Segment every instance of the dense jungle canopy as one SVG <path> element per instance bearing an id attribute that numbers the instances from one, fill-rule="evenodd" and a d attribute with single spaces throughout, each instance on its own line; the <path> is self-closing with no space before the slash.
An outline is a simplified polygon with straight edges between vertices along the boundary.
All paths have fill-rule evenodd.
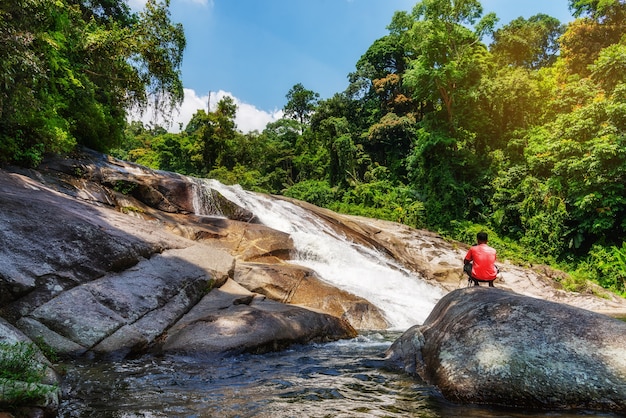
<path id="1" fill-rule="evenodd" d="M 569 0 L 574 20 L 566 25 L 543 13 L 499 25 L 496 15 L 484 13 L 479 0 L 421 0 L 409 11 L 397 11 L 388 26 L 388 34 L 374 42 L 355 64 L 348 89 L 325 100 L 299 83 L 286 93 L 285 118 L 270 124 L 261 132 L 241 133 L 233 122 L 238 108 L 232 99 L 224 98 L 214 111 L 199 110 L 180 133 L 170 133 L 161 127 L 126 122 L 129 109 L 153 100 L 164 113 L 183 98 L 179 71 L 185 42 L 183 28 L 169 21 L 168 1 L 149 0 L 144 11 L 133 14 L 123 0 L 4 0 L 0 6 L 0 162 L 36 166 L 48 152 L 68 152 L 80 144 L 155 168 L 221 180 L 247 189 L 295 197 L 337 211 L 402 222 L 412 226 L 434 230 L 471 244 L 477 231 L 486 230 L 500 257 L 527 263 L 546 263 L 566 269 L 572 275 L 563 283 L 571 289 L 585 290 L 589 279 L 625 296 L 626 264 L 626 0 Z"/>

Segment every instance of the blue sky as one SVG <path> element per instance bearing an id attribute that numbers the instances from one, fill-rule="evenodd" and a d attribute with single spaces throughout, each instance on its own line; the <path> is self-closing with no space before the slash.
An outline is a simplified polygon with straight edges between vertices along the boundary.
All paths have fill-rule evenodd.
<path id="1" fill-rule="evenodd" d="M 301 83 L 308 89 L 317 92 L 324 99 L 344 90 L 348 84 L 347 75 L 354 71 L 356 62 L 375 40 L 387 34 L 386 26 L 390 23 L 393 13 L 398 10 L 410 11 L 418 0 L 171 0 L 170 8 L 172 20 L 183 24 L 187 40 L 182 69 L 182 78 L 185 89 L 185 102 L 179 112 L 172 115 L 172 125 L 176 130 L 179 122 L 185 124 L 198 108 L 206 107 L 209 100 L 213 106 L 223 95 L 231 95 L 239 107 L 236 121 L 240 130 L 245 132 L 255 129 L 261 131 L 266 123 L 280 118 L 286 101 L 285 95 L 294 84 Z M 500 19 L 500 26 L 520 16 L 527 18 L 538 13 L 544 13 L 566 22 L 572 19 L 568 6 L 568 0 L 482 0 L 484 12 L 495 12 Z M 130 0 L 131 7 L 141 8 L 145 0 Z"/>

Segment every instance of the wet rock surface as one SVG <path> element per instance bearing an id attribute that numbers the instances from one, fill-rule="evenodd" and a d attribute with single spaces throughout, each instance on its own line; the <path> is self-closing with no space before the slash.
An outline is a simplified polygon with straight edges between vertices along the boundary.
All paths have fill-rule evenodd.
<path id="1" fill-rule="evenodd" d="M 289 235 L 260 224 L 254 215 L 226 199 L 214 190 L 205 188 L 196 180 L 171 173 L 157 172 L 85 150 L 81 155 L 47 161 L 37 170 L 0 170 L 0 229 L 5 244 L 0 249 L 0 315 L 32 339 L 42 341 L 61 355 L 122 357 L 144 353 L 162 339 L 193 309 L 196 313 L 206 304 L 200 303 L 207 295 L 218 294 L 225 283 L 234 277 L 237 265 L 251 262 L 258 266 L 274 266 L 294 273 L 285 279 L 300 283 L 299 268 L 288 263 L 294 245 Z M 346 320 L 342 306 L 354 311 L 355 300 L 366 306 L 358 319 L 354 316 L 357 327 L 366 323 L 385 327 L 378 311 L 366 301 L 325 284 L 323 294 L 337 302 L 325 311 L 319 304 L 308 310 L 301 291 L 296 303 L 302 307 L 259 309 L 268 318 L 285 317 L 284 325 L 301 331 L 276 335 L 277 347 L 310 340 L 348 338 L 354 335 L 354 327 Z M 241 347 L 253 352 L 255 344 L 270 348 L 272 336 L 259 340 L 252 329 L 263 326 L 263 321 L 244 321 L 238 328 Z M 205 339 L 197 346 L 222 351 L 219 334 L 208 333 L 195 338 Z M 261 290 L 258 286 L 254 305 L 271 305 Z M 209 315 L 241 316 L 240 312 L 224 310 Z M 315 291 L 309 290 L 308 297 L 316 299 Z M 377 320 L 367 320 L 369 310 Z M 290 304 L 291 300 L 281 300 L 274 303 Z"/>
<path id="2" fill-rule="evenodd" d="M 210 353 L 229 354 L 248 352 L 260 353 L 279 350 L 295 343 L 327 342 L 343 338 L 355 337 L 357 333 L 347 321 L 338 321 L 330 315 L 317 313 L 307 309 L 270 300 L 261 295 L 250 292 L 230 279 L 221 287 L 209 293 L 173 326 L 167 332 L 163 339 L 154 348 L 155 352 L 193 355 Z"/>
<path id="3" fill-rule="evenodd" d="M 362 234 L 373 240 L 402 265 L 417 273 L 426 280 L 442 287 L 446 292 L 467 287 L 467 277 L 463 272 L 463 259 L 469 248 L 467 244 L 446 240 L 439 235 L 430 231 L 414 229 L 404 225 L 382 220 L 356 217 L 350 217 L 349 222 L 357 224 Z M 597 287 L 597 293 L 580 293 L 565 291 L 557 280 L 566 274 L 543 266 L 522 267 L 501 259 L 497 262 L 500 272 L 495 282 L 497 288 L 514 291 L 519 294 L 552 301 L 582 308 L 616 317 L 626 318 L 626 299 Z"/>
<path id="4" fill-rule="evenodd" d="M 261 224 L 258 218 L 197 179 L 149 169 L 85 150 L 75 155 L 47 160 L 36 170 L 0 169 L 0 319 L 0 342 L 11 328 L 24 339 L 46 345 L 61 355 L 118 358 L 152 352 L 199 355 L 265 351 L 283 348 L 292 344 L 354 337 L 356 330 L 381 330 L 390 326 L 381 311 L 370 302 L 322 281 L 314 271 L 291 262 L 294 246 L 291 236 Z M 287 198 L 356 244 L 371 247 L 448 292 L 466 285 L 460 263 L 468 246 L 448 241 L 435 234 L 393 223 L 339 214 Z M 611 314 L 626 313 L 626 301 L 622 298 L 575 294 L 561 290 L 547 272 L 526 269 L 504 262 L 500 264 L 502 275 L 495 286 L 526 295 Z M 452 392 L 451 398 L 465 400 L 460 392 Z M 590 321 L 584 326 L 595 327 L 601 324 Z M 598 392 L 599 399 L 609 399 L 608 395 Z"/>
<path id="5" fill-rule="evenodd" d="M 387 353 L 390 363 L 436 386 L 448 400 L 463 403 L 488 404 L 528 408 L 563 409 L 592 409 L 626 413 L 626 323 L 610 317 L 583 309 L 525 296 L 499 289 L 487 288 L 468 288 L 453 291 L 441 299 L 423 325 L 410 328 L 391 346 Z"/>

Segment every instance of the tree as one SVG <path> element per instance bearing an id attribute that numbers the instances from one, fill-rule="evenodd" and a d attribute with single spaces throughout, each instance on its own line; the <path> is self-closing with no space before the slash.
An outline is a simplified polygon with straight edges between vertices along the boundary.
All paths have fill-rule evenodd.
<path id="1" fill-rule="evenodd" d="M 162 105 L 181 102 L 183 94 L 179 71 L 185 42 L 182 26 L 172 24 L 169 17 L 169 0 L 148 0 L 144 10 L 138 14 L 131 13 L 125 2 L 109 0 L 5 0 L 0 5 L 0 161 L 12 161 L 36 165 L 44 152 L 69 151 L 78 143 L 100 150 L 106 150 L 122 140 L 127 110 L 130 106 L 144 107 L 152 98 L 157 101 L 161 110 L 168 109 Z"/>
<path id="2" fill-rule="evenodd" d="M 76 144 L 76 140 L 69 133 L 70 126 L 60 113 L 63 109 L 67 108 L 67 99 L 59 89 L 55 80 L 59 67 L 66 73 L 64 90 L 72 90 L 77 85 L 76 75 L 64 54 L 66 44 L 65 33 L 68 29 L 67 20 L 74 16 L 71 10 L 67 10 L 55 2 L 44 2 L 33 0 L 8 0 L 0 3 L 0 162 L 16 162 L 28 165 L 37 165 L 44 152 L 56 152 L 69 150 Z"/>
<path id="3" fill-rule="evenodd" d="M 560 40 L 562 56 L 570 74 L 576 74 L 586 78 L 590 73 L 589 66 L 597 59 L 602 49 L 619 42 L 624 33 L 624 23 L 626 19 L 626 1 L 622 0 L 570 0 L 570 7 L 577 19 L 569 25 L 566 31 Z"/>
<path id="4" fill-rule="evenodd" d="M 516 19 L 494 32 L 490 50 L 497 62 L 501 65 L 512 65 L 532 69 L 537 69 L 553 65 L 556 61 L 559 51 L 558 38 L 564 33 L 565 28 L 557 19 L 544 14 L 537 14 L 527 20 L 522 17 Z"/>
<path id="5" fill-rule="evenodd" d="M 296 180 L 298 172 L 294 165 L 294 160 L 296 152 L 296 148 L 299 141 L 302 128 L 299 122 L 291 119 L 283 118 L 275 122 L 268 123 L 262 134 L 261 138 L 267 143 L 267 150 L 265 155 L 258 157 L 264 164 L 263 171 L 269 175 L 279 167 L 283 170 L 284 177 L 280 180 L 280 186 L 285 186 L 285 184 L 293 184 Z"/>
<path id="6" fill-rule="evenodd" d="M 414 103 L 425 103 L 423 116 L 416 120 L 415 133 L 410 150 L 405 157 L 408 177 L 424 203 L 429 224 L 441 228 L 449 227 L 450 220 L 481 216 L 487 191 L 489 159 L 482 148 L 477 155 L 477 144 L 482 143 L 482 137 L 471 129 L 478 97 L 477 92 L 483 76 L 490 74 L 491 57 L 481 38 L 492 30 L 496 20 L 495 15 L 490 14 L 482 18 L 482 8 L 477 0 L 424 0 L 417 4 L 410 15 L 395 14 L 393 28 L 401 34 L 413 55 L 403 79 L 404 84 L 412 91 Z M 390 124 L 389 128 L 410 127 L 403 122 L 395 127 Z M 394 120 L 385 116 L 387 124 Z"/>
<path id="7" fill-rule="evenodd" d="M 299 121 L 303 125 L 308 122 L 312 113 L 315 109 L 319 98 L 319 94 L 307 89 L 306 90 L 300 82 L 291 88 L 287 94 L 286 97 L 288 101 L 283 110 L 286 116 L 291 117 Z"/>
<path id="8" fill-rule="evenodd" d="M 607 20 L 616 20 L 624 17 L 624 13 L 626 4 L 625 0 L 570 0 L 569 3 L 574 16 L 579 17 L 586 16 L 598 21 Z"/>
<path id="9" fill-rule="evenodd" d="M 398 35 L 390 34 L 376 40 L 368 49 L 365 54 L 361 56 L 356 65 L 357 71 L 371 80 L 384 77 L 390 74 L 400 74 L 404 73 L 409 56 L 402 43 Z"/>
<path id="10" fill-rule="evenodd" d="M 135 17 L 130 12 L 130 8 L 126 2 L 117 0 L 68 0 L 68 5 L 78 5 L 84 21 L 95 20 L 100 24 L 109 25 L 115 24 L 117 22 L 127 25 L 134 23 Z"/>
<path id="11" fill-rule="evenodd" d="M 361 178 L 364 172 L 368 170 L 372 160 L 364 153 L 364 148 L 357 133 L 362 127 L 368 125 L 361 116 L 362 110 L 357 102 L 351 99 L 345 94 L 336 94 L 331 98 L 319 102 L 316 112 L 312 116 L 309 129 L 305 132 L 305 136 L 310 139 L 311 143 L 324 148 L 324 153 L 316 153 L 309 149 L 309 154 L 313 155 L 317 154 L 316 158 L 326 174 L 331 186 L 345 186 Z"/>
<path id="12" fill-rule="evenodd" d="M 376 40 L 360 58 L 356 65 L 356 72 L 349 74 L 350 85 L 347 92 L 353 97 L 363 97 L 371 91 L 373 87 L 374 80 L 385 78 L 392 74 L 399 77 L 405 72 L 408 59 L 407 52 L 404 48 L 400 36 L 391 34 Z"/>
<path id="13" fill-rule="evenodd" d="M 190 136 L 193 144 L 191 159 L 196 165 L 199 175 L 206 175 L 212 170 L 220 166 L 232 169 L 236 163 L 234 156 L 234 142 L 240 133 L 236 131 L 235 119 L 237 107 L 232 97 L 226 96 L 218 102 L 216 111 L 207 113 L 202 109 L 197 111 L 185 128 L 185 133 Z"/>
<path id="14" fill-rule="evenodd" d="M 593 65 L 589 67 L 591 71 L 591 78 L 601 85 L 607 94 L 612 94 L 619 85 L 626 86 L 626 37 L 624 37 L 620 43 L 609 46 L 603 49 L 600 53 L 598 58 Z"/>
<path id="15" fill-rule="evenodd" d="M 477 22 L 482 13 L 482 8 L 477 0 L 424 0 L 415 6 L 411 15 L 413 22 L 411 28 L 405 34 L 409 37 L 416 55 L 404 77 L 404 82 L 414 90 L 414 99 L 418 102 L 425 100 L 433 103 L 442 110 L 449 132 L 453 132 L 458 126 L 460 119 L 457 114 L 457 108 L 463 108 L 462 103 L 480 81 L 481 75 L 486 72 L 485 61 L 488 52 L 480 40 L 485 34 L 492 30 L 496 20 L 495 15 L 489 14 Z M 474 31 L 469 29 L 468 25 L 475 25 Z"/>
<path id="16" fill-rule="evenodd" d="M 410 154 L 413 141 L 416 135 L 416 122 L 414 117 L 410 114 L 406 116 L 399 116 L 391 112 L 383 116 L 379 122 L 371 126 L 368 131 L 366 145 L 371 154 L 374 161 L 389 169 L 395 180 L 405 181 L 406 177 L 405 158 Z"/>
<path id="17" fill-rule="evenodd" d="M 426 223 L 429 228 L 441 229 L 445 230 L 450 228 L 450 222 L 456 219 L 471 219 L 470 215 L 474 204 L 474 199 L 478 197 L 479 184 L 469 180 L 476 177 L 475 169 L 467 166 L 467 160 L 470 156 L 463 158 L 456 151 L 454 145 L 458 139 L 449 136 L 440 131 L 430 131 L 421 127 L 417 132 L 414 146 L 411 153 L 407 158 L 408 178 L 418 194 L 420 201 L 424 202 Z"/>
<path id="18" fill-rule="evenodd" d="M 546 106 L 546 102 L 551 102 L 556 94 L 556 82 L 554 71 L 548 68 L 540 70 L 532 70 L 517 66 L 503 66 L 496 69 L 487 77 L 483 77 L 475 93 L 477 101 L 470 116 L 465 118 L 465 125 L 471 131 L 477 134 L 476 141 L 473 145 L 473 150 L 482 155 L 495 150 L 505 150 L 508 159 L 517 160 L 523 157 L 524 142 L 518 139 L 520 133 L 534 126 L 543 124 L 555 115 L 554 106 Z"/>
<path id="19" fill-rule="evenodd" d="M 157 111 L 170 111 L 173 105 L 181 103 L 184 97 L 183 87 L 180 75 L 180 67 L 186 42 L 182 25 L 171 23 L 168 9 L 170 0 L 163 0 L 159 3 L 155 0 L 148 0 L 143 11 L 139 16 L 139 24 L 135 26 L 134 36 L 137 40 L 136 50 L 129 54 L 131 59 L 134 63 L 141 83 L 145 88 L 149 99 L 153 99 L 156 105 Z"/>
<path id="20" fill-rule="evenodd" d="M 72 114 L 77 115 L 75 134 L 80 143 L 103 151 L 118 141 L 125 122 L 127 109 L 134 107 L 141 109 L 152 101 L 157 112 L 165 113 L 182 100 L 183 91 L 179 68 L 182 62 L 182 54 L 186 44 L 182 25 L 171 23 L 168 9 L 170 0 L 148 0 L 143 11 L 135 15 L 129 14 L 128 9 L 116 6 L 112 0 L 84 0 L 80 3 L 89 10 L 82 13 L 85 17 L 84 28 L 79 35 L 84 37 L 84 42 L 76 52 L 76 65 L 85 68 L 86 82 L 91 88 L 85 90 L 73 104 Z M 95 132 L 94 127 L 101 127 Z"/>

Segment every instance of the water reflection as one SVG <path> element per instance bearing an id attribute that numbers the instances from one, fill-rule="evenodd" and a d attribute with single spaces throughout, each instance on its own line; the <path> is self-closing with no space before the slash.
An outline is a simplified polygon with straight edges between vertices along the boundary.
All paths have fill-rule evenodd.
<path id="1" fill-rule="evenodd" d="M 85 361 L 64 364 L 67 370 L 65 388 L 67 400 L 63 403 L 60 417 L 128 418 L 143 417 L 259 417 L 263 418 L 302 417 L 511 417 L 534 416 L 569 417 L 585 415 L 538 412 L 534 414 L 454 405 L 443 400 L 433 388 L 403 374 L 386 369 L 381 356 L 398 334 L 389 333 L 363 336 L 353 340 L 325 344 L 295 347 L 283 352 L 260 355 L 244 355 L 228 358 L 187 358 L 183 357 L 145 358 L 115 363 L 92 363 Z"/>

